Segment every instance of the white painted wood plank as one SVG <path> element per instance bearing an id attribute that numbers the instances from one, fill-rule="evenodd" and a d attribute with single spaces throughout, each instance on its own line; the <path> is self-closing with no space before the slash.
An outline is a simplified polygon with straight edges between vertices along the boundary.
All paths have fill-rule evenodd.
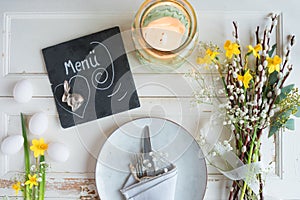
<path id="1" fill-rule="evenodd" d="M 46 72 L 41 54 L 40 49 L 53 45 L 113 26 L 120 25 L 127 53 L 134 54 L 134 47 L 132 43 L 130 28 L 131 22 L 134 16 L 133 12 L 123 13 L 113 12 L 109 13 L 87 12 L 6 12 L 3 16 L 3 39 L 2 43 L 3 67 L 3 76 L 28 75 L 45 75 Z M 232 39 L 231 33 L 232 31 L 232 21 L 236 20 L 244 25 L 240 27 L 241 41 L 245 43 L 245 49 L 249 42 L 253 42 L 254 33 L 257 23 L 262 24 L 266 23 L 266 13 L 258 12 L 217 12 L 208 11 L 204 12 L 198 12 L 199 20 L 199 40 L 207 42 L 213 41 L 221 47 L 226 39 Z M 130 62 L 134 73 L 153 73 L 153 71 L 141 66 L 134 56 L 130 56 Z M 178 73 L 187 72 L 191 64 L 184 64 L 181 68 L 171 73 Z M 196 53 L 188 59 L 188 63 L 195 63 Z"/>
<path id="2" fill-rule="evenodd" d="M 160 74 L 152 73 L 150 74 L 135 74 L 133 75 L 137 91 L 140 97 L 193 97 L 194 93 L 195 92 L 200 89 L 198 84 L 192 79 L 184 74 Z M 13 77 L 2 79 L 0 79 L 0 96 L 5 96 L 12 97 L 14 85 L 20 80 L 27 78 L 31 83 L 33 87 L 33 97 L 53 97 L 48 77 L 31 76 L 21 75 L 16 76 L 18 77 Z M 211 85 L 214 80 L 218 76 L 203 75 L 204 78 L 207 85 Z M 222 88 L 220 80 L 218 88 Z"/>

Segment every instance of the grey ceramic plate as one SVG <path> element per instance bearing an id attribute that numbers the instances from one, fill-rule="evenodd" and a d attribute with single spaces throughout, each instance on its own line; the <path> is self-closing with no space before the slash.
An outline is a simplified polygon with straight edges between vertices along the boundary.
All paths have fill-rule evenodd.
<path id="1" fill-rule="evenodd" d="M 176 196 L 175 200 L 180 200 L 184 199 L 191 200 L 199 200 L 203 199 L 205 193 L 207 181 L 207 170 L 205 160 L 202 155 L 202 151 L 192 136 L 182 127 L 175 123 L 165 119 L 155 118 L 140 118 L 123 125 L 112 133 L 103 146 L 99 154 L 96 169 L 96 184 L 101 200 L 120 200 L 124 199 L 119 190 L 121 189 L 130 172 L 128 166 L 134 154 L 140 152 L 141 148 L 141 144 L 142 130 L 146 124 L 150 128 L 152 148 L 156 151 L 164 152 L 168 154 L 168 159 L 177 166 L 178 172 L 178 176 L 176 190 Z"/>

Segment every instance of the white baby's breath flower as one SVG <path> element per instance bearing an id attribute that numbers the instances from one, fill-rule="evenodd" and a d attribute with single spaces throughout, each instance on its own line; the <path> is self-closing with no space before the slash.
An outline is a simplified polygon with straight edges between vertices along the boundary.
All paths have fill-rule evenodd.
<path id="1" fill-rule="evenodd" d="M 201 146 L 205 145 L 206 141 L 204 138 L 200 140 L 200 145 L 203 145 Z"/>
<path id="2" fill-rule="evenodd" d="M 258 70 L 261 71 L 263 70 L 263 66 L 261 64 L 258 66 Z"/>

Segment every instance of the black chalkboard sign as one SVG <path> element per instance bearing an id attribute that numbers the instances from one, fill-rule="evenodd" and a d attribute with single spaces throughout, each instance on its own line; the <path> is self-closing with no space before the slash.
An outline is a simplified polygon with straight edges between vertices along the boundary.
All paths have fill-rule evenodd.
<path id="1" fill-rule="evenodd" d="M 107 116 L 139 107 L 140 105 L 134 82 L 121 36 L 119 27 L 114 27 L 109 29 L 49 47 L 42 50 L 57 109 L 62 127 L 66 128 Z"/>

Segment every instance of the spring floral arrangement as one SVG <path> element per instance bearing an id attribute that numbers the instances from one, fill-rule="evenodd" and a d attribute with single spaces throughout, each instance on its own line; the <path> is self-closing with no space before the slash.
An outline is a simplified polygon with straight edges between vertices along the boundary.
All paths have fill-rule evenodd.
<path id="1" fill-rule="evenodd" d="M 219 96 L 223 93 L 227 100 L 219 105 L 225 115 L 225 119 L 222 124 L 230 129 L 231 137 L 230 141 L 226 141 L 227 151 L 232 151 L 245 166 L 249 166 L 260 161 L 261 157 L 260 149 L 262 135 L 266 133 L 270 137 L 276 134 L 281 130 L 287 129 L 294 130 L 294 116 L 299 117 L 300 96 L 297 89 L 294 84 L 286 85 L 286 80 L 293 70 L 293 65 L 289 63 L 291 50 L 292 47 L 295 43 L 295 36 L 290 36 L 284 55 L 276 55 L 276 44 L 271 44 L 271 37 L 277 24 L 278 16 L 274 14 L 270 16 L 271 23 L 263 30 L 258 26 L 255 32 L 256 40 L 254 45 L 242 46 L 239 39 L 237 22 L 233 22 L 234 31 L 233 32 L 234 39 L 225 41 L 223 50 L 216 45 L 211 43 L 199 43 L 199 54 L 197 60 L 197 68 L 205 67 L 204 68 L 213 70 L 220 76 L 216 79 L 221 81 L 221 89 L 214 84 L 209 85 L 204 83 L 203 75 L 198 70 L 193 70 L 190 74 L 200 85 L 203 88 L 195 94 L 197 103 L 212 103 L 212 99 Z M 236 199 L 264 199 L 263 195 L 264 181 L 259 170 L 252 177 L 258 184 L 258 192 L 254 192 L 247 179 L 238 180 L 234 180 L 229 195 L 229 200 Z M 214 157 L 219 151 L 213 151 Z M 236 147 L 231 149 L 230 143 Z"/>
<path id="2" fill-rule="evenodd" d="M 33 139 L 31 145 L 28 144 L 27 134 L 25 121 L 22 113 L 21 116 L 22 130 L 22 134 L 24 141 L 23 145 L 24 147 L 25 169 L 25 175 L 21 179 L 16 181 L 12 186 L 17 196 L 20 190 L 21 191 L 25 200 L 44 200 L 45 190 L 46 174 L 46 170 L 48 166 L 45 161 L 44 153 L 48 148 L 48 144 L 45 143 L 43 138 L 38 139 Z M 30 159 L 30 150 L 32 151 L 34 156 L 35 160 L 34 164 L 31 164 Z"/>

